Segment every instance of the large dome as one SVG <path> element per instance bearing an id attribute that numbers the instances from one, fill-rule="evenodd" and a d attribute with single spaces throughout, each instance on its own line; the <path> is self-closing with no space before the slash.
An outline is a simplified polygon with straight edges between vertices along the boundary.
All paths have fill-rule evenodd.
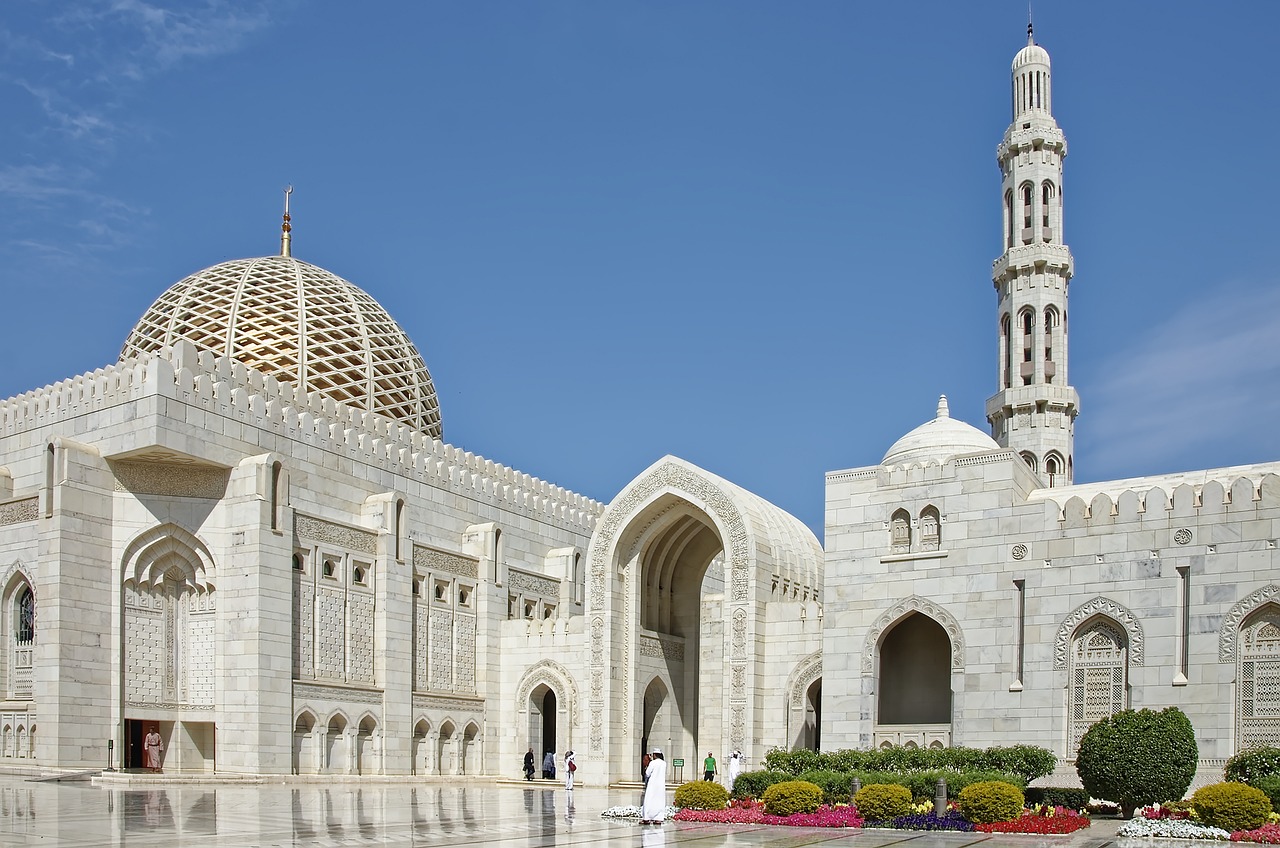
<path id="1" fill-rule="evenodd" d="M 881 464 L 887 466 L 930 461 L 944 463 L 952 457 L 963 454 L 1000 450 L 1000 446 L 989 436 L 971 425 L 950 417 L 945 395 L 940 397 L 935 418 L 913 429 L 897 441 L 884 456 Z"/>
<path id="2" fill-rule="evenodd" d="M 180 338 L 310 392 L 314 390 L 339 402 L 382 414 L 438 439 L 442 437 L 442 424 L 435 389 L 422 357 L 405 332 L 371 296 L 341 277 L 287 255 L 226 261 L 193 274 L 170 287 L 145 312 L 124 343 L 120 359 L 172 345 Z"/>

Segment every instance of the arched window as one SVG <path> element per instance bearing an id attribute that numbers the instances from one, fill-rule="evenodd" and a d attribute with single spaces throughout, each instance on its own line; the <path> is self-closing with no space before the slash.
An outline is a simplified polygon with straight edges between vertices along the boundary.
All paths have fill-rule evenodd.
<path id="1" fill-rule="evenodd" d="M 1237 655 L 1237 745 L 1240 749 L 1274 744 L 1280 736 L 1280 605 L 1267 604 L 1247 617 L 1241 625 Z"/>
<path id="2" fill-rule="evenodd" d="M 932 506 L 928 506 L 921 512 L 920 523 L 920 548 L 924 551 L 936 551 L 940 549 L 940 516 L 938 510 Z"/>
<path id="3" fill-rule="evenodd" d="M 283 481 L 283 467 L 281 462 L 277 461 L 272 464 L 271 471 L 271 502 L 270 506 L 271 510 L 270 525 L 272 530 L 280 530 L 280 513 L 284 499 L 282 491 Z"/>
<path id="4" fill-rule="evenodd" d="M 1047 181 L 1042 184 L 1042 203 L 1041 207 L 1042 235 L 1044 242 L 1050 242 L 1054 241 L 1051 230 L 1050 217 L 1051 200 L 1053 196 L 1053 187 L 1051 183 Z"/>
<path id="5" fill-rule="evenodd" d="M 29 586 L 24 585 L 15 596 L 14 607 L 14 636 L 16 643 L 20 646 L 28 646 L 34 643 L 35 637 L 35 604 L 34 595 Z"/>
<path id="6" fill-rule="evenodd" d="M 1054 362 L 1054 347 L 1060 331 L 1057 313 L 1053 307 L 1048 307 L 1044 313 L 1044 353 L 1046 382 L 1051 383 L 1056 372 L 1056 366 Z"/>
<path id="7" fill-rule="evenodd" d="M 1070 657 L 1068 718 L 1069 736 L 1068 755 L 1075 756 L 1081 737 L 1092 724 L 1125 708 L 1127 701 L 1127 641 L 1122 627 L 1109 618 L 1098 616 L 1081 625 L 1073 638 Z"/>
<path id="8" fill-rule="evenodd" d="M 1012 188 L 1005 193 L 1005 209 L 1006 249 L 1014 247 L 1014 233 L 1015 221 L 1013 205 L 1014 201 Z"/>
<path id="9" fill-rule="evenodd" d="M 1012 384 L 1012 357 L 1011 316 L 1006 314 L 1001 317 L 1002 374 L 1002 388 L 1009 388 Z"/>
<path id="10" fill-rule="evenodd" d="M 893 515 L 891 521 L 891 548 L 893 553 L 905 553 L 911 551 L 911 521 L 910 514 L 904 509 L 899 509 Z"/>
<path id="11" fill-rule="evenodd" d="M 1022 240 L 1024 244 L 1029 244 L 1032 240 L 1033 210 L 1033 189 L 1031 183 L 1023 184 L 1022 190 L 1023 212 L 1023 236 Z"/>
<path id="12" fill-rule="evenodd" d="M 394 556 L 396 560 L 403 560 L 402 540 L 405 531 L 403 526 L 405 510 L 405 501 L 402 499 L 397 499 L 395 503 L 394 524 Z"/>
<path id="13" fill-rule="evenodd" d="M 1022 452 L 1020 455 L 1029 468 L 1034 472 L 1038 472 L 1038 463 L 1035 455 L 1029 452 Z"/>
<path id="14" fill-rule="evenodd" d="M 1049 486 L 1052 487 L 1062 483 L 1061 476 L 1064 472 L 1064 466 L 1061 457 L 1054 453 L 1050 453 L 1045 460 L 1045 472 L 1048 478 Z"/>
<path id="15" fill-rule="evenodd" d="M 1023 310 L 1020 314 L 1020 321 L 1022 329 L 1022 344 L 1023 350 L 1022 363 L 1032 363 L 1034 321 L 1035 313 L 1029 308 Z M 1033 375 L 1029 367 L 1023 367 L 1022 385 L 1031 385 Z"/>

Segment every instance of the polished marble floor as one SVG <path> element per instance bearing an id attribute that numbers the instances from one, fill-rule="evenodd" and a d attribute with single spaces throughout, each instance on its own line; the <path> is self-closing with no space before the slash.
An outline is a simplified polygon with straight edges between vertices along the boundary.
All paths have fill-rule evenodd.
<path id="1" fill-rule="evenodd" d="M 483 846 L 487 848 L 552 848 L 556 846 L 685 846 L 691 848 L 726 846 L 763 846 L 843 848 L 907 848 L 960 848 L 981 843 L 983 848 L 1098 848 L 1111 845 L 1114 828 L 1099 827 L 1068 837 L 993 837 L 980 834 L 933 834 L 887 831 L 844 831 L 673 823 L 654 828 L 599 817 L 608 806 L 637 802 L 637 793 L 584 788 L 568 793 L 561 788 L 484 785 L 407 784 L 265 785 L 187 785 L 105 788 L 85 781 L 51 782 L 0 776 L 0 846 L 23 845 L 74 846 L 249 848 L 276 846 Z"/>

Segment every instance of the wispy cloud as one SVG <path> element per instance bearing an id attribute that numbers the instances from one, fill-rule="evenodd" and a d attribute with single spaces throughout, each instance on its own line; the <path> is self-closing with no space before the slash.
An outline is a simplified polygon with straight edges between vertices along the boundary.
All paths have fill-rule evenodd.
<path id="1" fill-rule="evenodd" d="M 1280 447 L 1280 436 L 1275 423 L 1280 414 L 1280 286 L 1226 285 L 1202 289 L 1202 296 L 1167 319 L 1140 332 L 1089 369 L 1102 373 L 1088 392 L 1081 422 L 1087 429 L 1092 466 L 1133 474 L 1274 458 Z"/>

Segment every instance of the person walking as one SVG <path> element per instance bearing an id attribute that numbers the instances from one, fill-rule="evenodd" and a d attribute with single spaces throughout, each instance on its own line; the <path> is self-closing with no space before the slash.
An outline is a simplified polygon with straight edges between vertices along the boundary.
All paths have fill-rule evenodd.
<path id="1" fill-rule="evenodd" d="M 535 771 L 535 757 L 533 748 L 531 745 L 523 758 L 523 771 L 527 781 L 532 781 Z"/>
<path id="2" fill-rule="evenodd" d="M 708 782 L 713 781 L 717 768 L 717 764 L 712 752 L 708 752 L 707 756 L 704 761 L 704 776 L 703 780 Z"/>
<path id="3" fill-rule="evenodd" d="M 542 764 L 542 775 L 544 779 L 554 779 L 556 769 L 554 752 L 549 751 L 545 753 Z"/>
<path id="4" fill-rule="evenodd" d="M 662 824 L 665 818 L 667 805 L 666 793 L 666 774 L 667 766 L 661 749 L 655 748 L 651 753 L 651 759 L 646 771 L 645 787 L 641 815 L 641 824 Z"/>
<path id="5" fill-rule="evenodd" d="M 156 727 L 152 726 L 144 738 L 144 764 L 146 768 L 155 773 L 159 773 L 162 766 L 162 757 L 164 748 L 163 740 Z"/>
<path id="6" fill-rule="evenodd" d="M 574 783 L 575 773 L 577 768 L 575 755 L 573 751 L 569 750 L 565 756 L 566 790 L 572 791 L 574 787 Z"/>
<path id="7" fill-rule="evenodd" d="M 729 760 L 728 771 L 727 787 L 732 794 L 734 784 L 737 778 L 741 773 L 743 764 L 741 751 L 736 750 L 732 752 Z"/>

